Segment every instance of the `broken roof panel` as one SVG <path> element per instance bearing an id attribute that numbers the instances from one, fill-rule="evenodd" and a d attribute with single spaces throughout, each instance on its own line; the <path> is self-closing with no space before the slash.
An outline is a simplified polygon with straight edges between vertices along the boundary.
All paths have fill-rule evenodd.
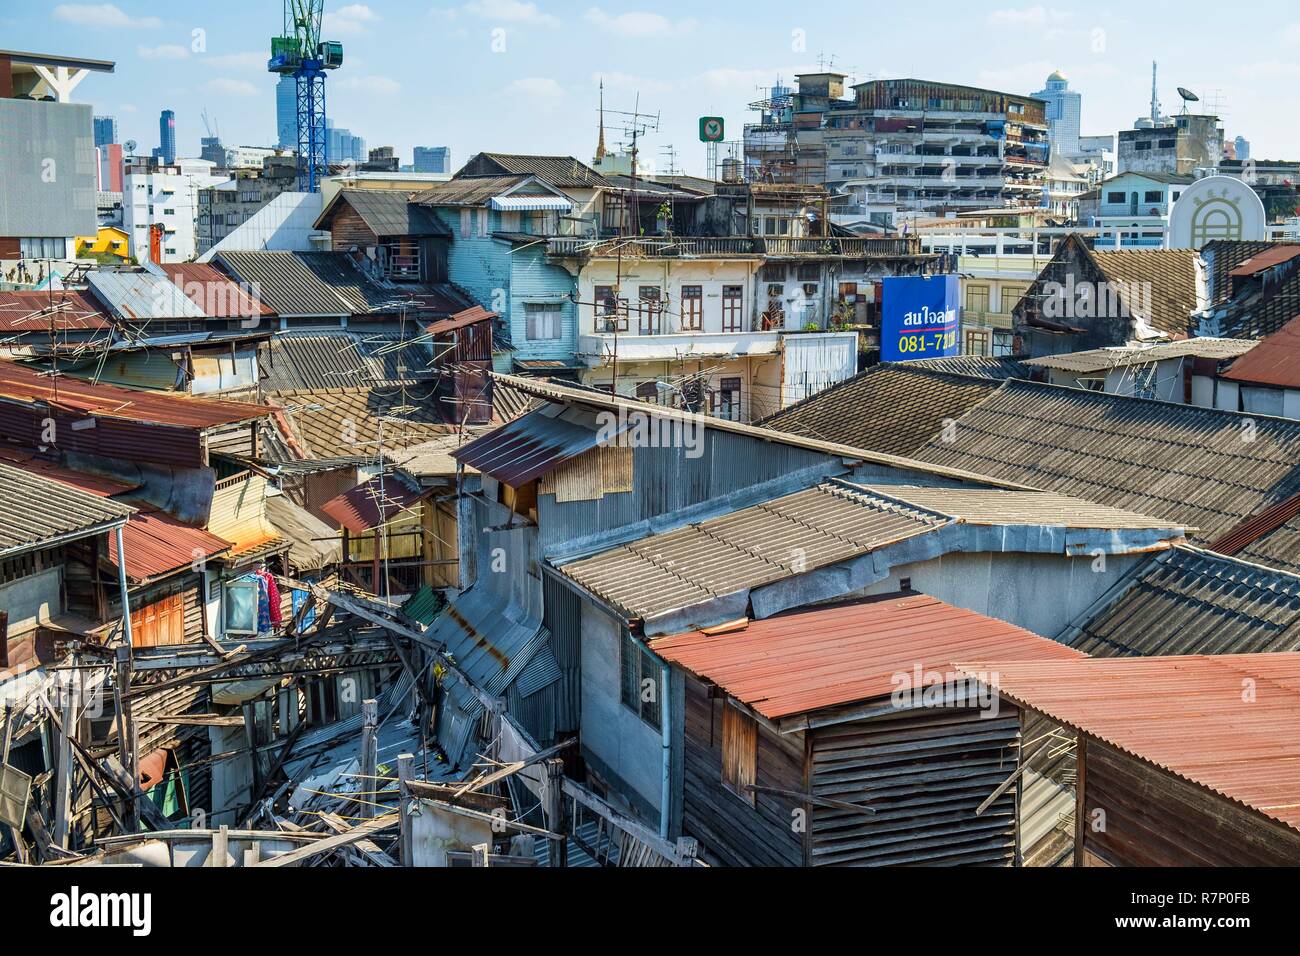
<path id="1" fill-rule="evenodd" d="M 527 414 L 453 451 L 454 458 L 513 487 L 519 487 L 545 474 L 564 462 L 596 446 L 600 436 L 593 416 L 577 410 L 569 410 L 550 406 Z"/>
<path id="2" fill-rule="evenodd" d="M 996 685 L 1006 697 L 1149 763 L 1217 793 L 1295 829 L 1300 829 L 1300 693 L 1300 652 L 1240 655 L 1100 658 L 1037 662 L 997 662 L 995 668 L 988 668 L 989 657 L 970 660 L 964 670 L 971 674 L 996 669 Z M 1258 685 L 1258 694 L 1243 694 L 1243 686 Z"/>
<path id="3" fill-rule="evenodd" d="M 0 463 L 0 559 L 51 545 L 61 541 L 98 534 L 123 525 L 135 510 L 119 502 L 80 490 L 54 478 Z"/>
<path id="4" fill-rule="evenodd" d="M 413 382 L 422 377 L 427 378 L 431 369 L 433 354 L 427 342 L 389 331 L 355 332 L 340 329 L 317 331 L 290 331 L 277 333 L 270 341 L 270 361 L 261 381 L 265 390 L 273 392 L 301 389 L 334 389 Z"/>
<path id="5" fill-rule="evenodd" d="M 20 332 L 25 331 L 48 332 L 52 324 L 56 331 L 108 329 L 113 325 L 104 307 L 87 293 L 69 290 L 49 291 L 25 291 L 0 291 L 0 332 Z"/>
<path id="6" fill-rule="evenodd" d="M 976 656 L 982 661 L 1019 660 L 1068 660 L 1084 656 L 1078 652 L 1005 622 L 950 605 L 924 594 L 906 594 L 788 611 L 760 621 L 751 621 L 740 630 L 709 634 L 693 630 L 651 641 L 650 647 L 657 655 L 712 683 L 771 720 L 889 696 L 898 688 L 897 675 L 919 672 L 954 675 L 956 663 Z"/>
<path id="7" fill-rule="evenodd" d="M 353 534 L 364 534 L 389 522 L 396 516 L 416 506 L 427 493 L 415 487 L 401 476 L 391 474 L 377 476 L 332 499 L 321 506 L 321 510 Z"/>

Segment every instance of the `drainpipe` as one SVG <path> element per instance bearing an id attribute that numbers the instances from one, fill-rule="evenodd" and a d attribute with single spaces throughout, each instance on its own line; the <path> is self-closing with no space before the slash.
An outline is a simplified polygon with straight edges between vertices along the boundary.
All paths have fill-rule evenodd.
<path id="1" fill-rule="evenodd" d="M 121 604 L 123 619 L 123 631 L 125 643 L 128 648 L 133 647 L 127 580 L 125 568 L 125 557 L 123 535 L 123 526 L 119 525 L 115 530 L 116 542 L 118 554 L 118 572 Z"/>
<path id="2" fill-rule="evenodd" d="M 660 666 L 661 751 L 661 799 L 659 829 L 659 836 L 665 840 L 669 839 L 671 790 L 671 712 L 670 669 L 668 663 L 652 651 L 642 639 L 629 633 L 632 642 L 640 649 L 659 662 Z"/>

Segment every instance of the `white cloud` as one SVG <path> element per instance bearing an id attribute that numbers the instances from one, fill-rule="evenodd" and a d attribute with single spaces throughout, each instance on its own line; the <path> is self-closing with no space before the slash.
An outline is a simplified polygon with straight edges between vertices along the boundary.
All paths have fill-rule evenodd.
<path id="1" fill-rule="evenodd" d="M 1022 8 L 1009 8 L 997 10 L 990 13 L 988 18 L 990 22 L 996 25 L 1013 26 L 1042 26 L 1064 20 L 1071 15 L 1067 12 L 1038 5 Z"/>
<path id="2" fill-rule="evenodd" d="M 472 0 L 464 6 L 464 10 L 472 15 L 491 20 L 545 24 L 554 24 L 559 22 L 556 18 L 543 12 L 536 3 L 525 0 Z"/>
<path id="3" fill-rule="evenodd" d="M 263 92 L 254 84 L 248 81 L 228 78 L 217 78 L 203 84 L 202 89 L 209 93 L 240 96 L 256 96 Z"/>
<path id="4" fill-rule="evenodd" d="M 586 20 L 605 30 L 627 37 L 642 37 L 663 36 L 690 31 L 696 26 L 695 21 L 688 19 L 675 22 L 660 14 L 651 12 L 635 11 L 611 15 L 598 7 L 590 7 L 584 15 Z"/>
<path id="5" fill-rule="evenodd" d="M 519 78 L 509 83 L 503 92 L 508 96 L 528 99 L 541 108 L 548 109 L 558 104 L 565 96 L 563 87 L 554 79 L 544 77 Z"/>
<path id="6" fill-rule="evenodd" d="M 175 44 L 162 44 L 157 46 L 149 47 L 141 46 L 137 48 L 138 55 L 144 59 L 162 59 L 175 60 L 186 59 L 189 55 L 188 48 Z"/>
<path id="7" fill-rule="evenodd" d="M 198 59 L 205 65 L 215 69 L 242 71 L 265 71 L 268 58 L 268 54 L 260 51 L 250 51 L 237 53 L 219 54 L 205 54 Z"/>
<path id="8" fill-rule="evenodd" d="M 339 89 L 357 90 L 376 95 L 394 95 L 400 92 L 401 84 L 397 81 L 387 77 L 376 75 L 353 75 L 340 78 L 333 82 L 333 88 Z"/>
<path id="9" fill-rule="evenodd" d="M 61 4 L 55 7 L 53 14 L 56 19 L 77 25 L 105 28 L 148 28 L 161 26 L 162 22 L 158 17 L 132 17 L 113 4 Z"/>
<path id="10" fill-rule="evenodd" d="M 746 93 L 756 93 L 756 86 L 770 86 L 776 73 L 770 70 L 762 69 L 712 68 L 701 73 L 697 78 L 698 82 L 718 91 L 742 91 Z"/>
<path id="11" fill-rule="evenodd" d="M 1253 79 L 1293 79 L 1300 78 L 1300 64 L 1293 61 L 1264 60 L 1247 64 L 1238 68 L 1238 74 L 1244 78 Z"/>
<path id="12" fill-rule="evenodd" d="M 345 35 L 357 35 L 366 32 L 366 25 L 381 19 L 369 6 L 362 4 L 349 4 L 334 11 L 325 13 L 322 22 L 322 36 L 327 39 Z"/>
<path id="13" fill-rule="evenodd" d="M 1286 26 L 1284 33 L 1284 38 L 1287 43 L 1294 44 L 1300 44 L 1300 23 L 1293 23 Z"/>

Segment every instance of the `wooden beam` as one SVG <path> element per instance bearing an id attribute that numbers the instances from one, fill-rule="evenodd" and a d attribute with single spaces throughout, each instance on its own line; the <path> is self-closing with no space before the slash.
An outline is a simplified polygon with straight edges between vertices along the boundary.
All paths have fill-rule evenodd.
<path id="1" fill-rule="evenodd" d="M 328 837 L 310 845 L 296 849 L 286 854 L 258 862 L 255 866 L 262 867 L 284 867 L 336 849 L 356 843 L 374 834 L 399 825 L 398 814 L 389 814 L 360 825 L 345 832 Z"/>

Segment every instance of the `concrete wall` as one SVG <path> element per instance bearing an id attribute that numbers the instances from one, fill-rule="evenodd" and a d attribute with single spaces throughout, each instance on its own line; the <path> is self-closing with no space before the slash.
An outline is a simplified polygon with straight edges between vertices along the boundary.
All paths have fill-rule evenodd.
<path id="1" fill-rule="evenodd" d="M 1081 613 L 1147 555 L 1108 555 L 1100 566 L 1091 557 L 1014 553 L 956 553 L 893 568 L 889 577 L 846 597 L 898 592 L 901 579 L 910 577 L 912 589 L 964 608 L 1017 625 L 1045 637 L 1055 638 Z"/>
<path id="2" fill-rule="evenodd" d="M 581 616 L 581 700 L 581 739 L 584 758 L 602 775 L 614 783 L 645 813 L 657 813 L 661 798 L 662 750 L 661 732 L 644 721 L 621 702 L 621 624 L 589 601 L 583 600 Z"/>
<path id="3" fill-rule="evenodd" d="M 0 237 L 14 238 L 69 237 L 96 234 L 96 173 L 91 106 L 84 104 L 56 103 L 30 100 L 0 99 L 0 184 Z"/>
<path id="4" fill-rule="evenodd" d="M 61 611 L 61 593 L 62 567 L 54 567 L 41 572 L 14 580 L 0 585 L 0 609 L 9 612 L 9 635 L 14 636 L 46 621 Z"/>

